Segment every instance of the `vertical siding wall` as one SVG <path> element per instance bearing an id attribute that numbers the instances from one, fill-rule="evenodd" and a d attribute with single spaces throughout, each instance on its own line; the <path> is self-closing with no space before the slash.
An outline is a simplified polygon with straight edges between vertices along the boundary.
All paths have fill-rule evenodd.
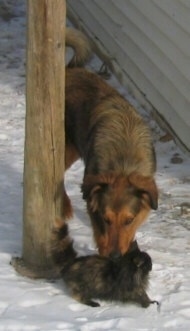
<path id="1" fill-rule="evenodd" d="M 134 92 L 138 90 L 142 92 L 138 94 L 142 102 L 142 96 L 156 109 L 159 114 L 169 125 L 171 129 L 186 148 L 190 151 L 190 0 L 76 0 L 67 0 L 68 12 L 68 16 L 72 17 L 78 25 L 83 27 L 92 38 L 97 42 L 99 46 L 111 59 L 113 66 L 123 83 L 128 85 Z"/>

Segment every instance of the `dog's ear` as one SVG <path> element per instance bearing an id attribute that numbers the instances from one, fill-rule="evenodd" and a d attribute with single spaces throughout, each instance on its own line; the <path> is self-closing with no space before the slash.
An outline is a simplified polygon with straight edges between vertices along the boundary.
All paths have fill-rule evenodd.
<path id="1" fill-rule="evenodd" d="M 86 178 L 81 187 L 83 194 L 83 199 L 88 201 L 88 205 L 89 205 L 92 212 L 95 212 L 98 208 L 98 195 L 99 193 L 103 188 L 105 184 L 102 183 L 98 183 L 98 178 L 95 178 L 95 176 L 86 176 L 89 178 Z"/>
<path id="2" fill-rule="evenodd" d="M 104 185 L 96 185 L 91 189 L 89 197 L 89 202 L 90 210 L 91 208 L 92 212 L 94 212 L 98 210 L 99 202 L 99 193 L 102 189 L 103 190 Z"/>
<path id="3" fill-rule="evenodd" d="M 98 184 L 98 176 L 92 175 L 87 175 L 84 177 L 83 184 L 81 186 L 81 190 L 83 194 L 83 199 L 86 200 L 90 195 L 93 189 L 93 193 L 94 192 L 99 189 L 100 189 L 100 186 Z"/>
<path id="4" fill-rule="evenodd" d="M 88 201 L 90 203 L 90 207 L 93 212 L 95 212 L 98 208 L 98 203 L 99 193 L 105 191 L 109 184 L 113 182 L 114 179 L 113 179 L 112 175 L 86 175 L 84 178 L 83 183 L 81 187 L 81 190 L 83 194 L 83 199 Z"/>
<path id="5" fill-rule="evenodd" d="M 128 179 L 131 185 L 133 186 L 143 194 L 147 195 L 149 199 L 149 203 L 151 208 L 155 210 L 158 208 L 158 189 L 156 185 L 155 181 L 153 177 L 141 176 L 143 175 L 134 172 L 134 173 L 131 174 Z"/>
<path id="6" fill-rule="evenodd" d="M 114 182 L 115 178 L 115 177 L 112 173 L 104 175 L 105 174 L 93 175 L 85 175 L 83 180 L 83 184 L 81 186 L 81 190 L 83 194 L 83 199 L 87 199 L 90 194 L 93 191 L 94 192 L 104 188 L 109 184 L 111 184 Z"/>

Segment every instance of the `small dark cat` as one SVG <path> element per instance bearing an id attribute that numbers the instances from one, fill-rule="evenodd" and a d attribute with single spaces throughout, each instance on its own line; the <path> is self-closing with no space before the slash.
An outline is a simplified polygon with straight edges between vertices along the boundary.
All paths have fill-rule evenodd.
<path id="1" fill-rule="evenodd" d="M 54 262 L 60 271 L 60 273 L 73 298 L 84 304 L 94 307 L 101 306 L 96 302 L 91 299 L 96 299 L 121 302 L 125 303 L 130 301 L 138 303 L 143 307 L 148 307 L 150 304 L 159 302 L 150 300 L 146 293 L 146 289 L 148 284 L 149 273 L 152 268 L 152 262 L 150 256 L 146 253 L 140 251 L 136 241 L 131 246 L 130 251 L 120 258 L 113 259 L 97 255 L 93 255 L 78 257 L 76 252 L 73 247 L 73 243 L 68 234 L 68 227 L 66 223 L 60 224 L 53 230 L 52 248 L 52 255 Z"/>

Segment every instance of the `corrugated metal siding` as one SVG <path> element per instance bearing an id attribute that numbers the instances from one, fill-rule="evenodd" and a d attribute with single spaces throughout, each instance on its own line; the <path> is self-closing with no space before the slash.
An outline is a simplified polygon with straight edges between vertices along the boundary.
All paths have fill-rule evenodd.
<path id="1" fill-rule="evenodd" d="M 99 42 L 99 46 L 103 48 L 112 60 L 113 66 L 116 70 L 120 78 L 122 77 L 123 81 L 134 90 L 138 87 L 145 99 L 149 101 L 158 112 L 167 122 L 171 128 L 189 151 L 190 149 L 190 0 L 93 0 L 89 1 L 83 0 L 67 0 L 68 10 L 88 32 L 90 36 Z"/>

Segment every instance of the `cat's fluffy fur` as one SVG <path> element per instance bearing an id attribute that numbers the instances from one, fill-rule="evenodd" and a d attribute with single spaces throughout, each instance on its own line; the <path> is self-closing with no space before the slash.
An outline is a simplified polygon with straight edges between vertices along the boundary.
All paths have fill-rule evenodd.
<path id="1" fill-rule="evenodd" d="M 156 301 L 151 301 L 146 292 L 148 284 L 149 274 L 152 268 L 152 262 L 150 257 L 147 253 L 140 251 L 136 242 L 133 242 L 129 252 L 117 259 L 113 259 L 96 255 L 92 255 L 77 257 L 77 254 L 73 247 L 73 243 L 68 233 L 68 227 L 66 223 L 58 221 L 52 235 L 52 257 L 68 289 L 70 290 L 72 297 L 80 302 L 93 307 L 99 306 L 98 302 L 92 300 L 96 299 L 120 302 L 135 302 L 139 304 L 143 307 L 148 307 L 151 303 L 155 303 Z"/>

